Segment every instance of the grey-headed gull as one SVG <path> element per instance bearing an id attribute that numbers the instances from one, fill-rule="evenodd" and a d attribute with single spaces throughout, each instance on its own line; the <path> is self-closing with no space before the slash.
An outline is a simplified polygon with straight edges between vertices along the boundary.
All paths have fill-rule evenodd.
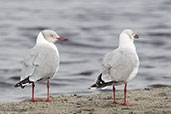
<path id="1" fill-rule="evenodd" d="M 135 78 L 138 71 L 139 65 L 139 58 L 137 54 L 135 45 L 134 44 L 134 40 L 135 38 L 139 38 L 139 36 L 129 29 L 127 29 L 121 32 L 119 39 L 119 47 L 113 51 L 108 53 L 104 56 L 103 61 L 102 69 L 99 76 L 98 77 L 96 83 L 91 86 L 90 88 L 102 88 L 104 87 L 113 85 L 113 102 L 114 104 L 118 104 L 115 100 L 115 86 L 123 84 L 125 84 L 124 95 L 124 101 L 123 105 L 129 106 L 132 104 L 127 104 L 126 101 L 127 83 Z"/>
<path id="2" fill-rule="evenodd" d="M 25 58 L 24 62 L 24 66 L 21 73 L 20 82 L 19 82 L 14 86 L 23 88 L 27 85 L 32 84 L 32 101 L 40 101 L 40 99 L 34 99 L 34 89 L 35 85 L 34 83 L 38 81 L 46 81 L 47 79 L 47 98 L 46 100 L 47 102 L 54 101 L 49 99 L 49 87 L 50 87 L 49 83 L 49 79 L 51 79 L 59 69 L 59 64 L 60 60 L 58 50 L 54 43 L 58 40 L 66 40 L 66 38 L 58 36 L 54 31 L 50 30 L 44 30 L 40 32 L 37 38 L 36 45 L 31 49 L 30 49 Z"/>

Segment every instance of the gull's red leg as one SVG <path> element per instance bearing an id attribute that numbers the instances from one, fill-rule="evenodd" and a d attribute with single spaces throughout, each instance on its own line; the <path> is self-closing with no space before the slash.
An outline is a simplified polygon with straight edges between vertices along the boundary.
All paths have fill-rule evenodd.
<path id="1" fill-rule="evenodd" d="M 34 88 L 35 86 L 33 82 L 32 85 L 32 100 L 30 101 L 34 101 Z"/>
<path id="2" fill-rule="evenodd" d="M 115 97 L 115 86 L 113 84 L 113 104 L 118 104 L 120 103 L 116 102 Z"/>
<path id="3" fill-rule="evenodd" d="M 46 102 L 57 101 L 55 100 L 50 100 L 49 95 L 49 89 L 50 87 L 49 80 L 47 80 L 47 98 Z"/>
<path id="4" fill-rule="evenodd" d="M 49 95 L 49 91 L 50 85 L 49 84 L 49 80 L 47 80 L 47 100 L 45 101 L 50 102 Z"/>
<path id="5" fill-rule="evenodd" d="M 32 97 L 31 101 L 34 102 L 41 102 L 43 100 L 39 99 L 34 99 L 34 89 L 35 85 L 36 84 L 32 83 Z"/>
<path id="6" fill-rule="evenodd" d="M 124 101 L 123 105 L 126 106 L 133 106 L 135 104 L 127 104 L 126 101 L 126 96 L 127 88 L 127 84 L 125 84 L 124 93 Z"/>

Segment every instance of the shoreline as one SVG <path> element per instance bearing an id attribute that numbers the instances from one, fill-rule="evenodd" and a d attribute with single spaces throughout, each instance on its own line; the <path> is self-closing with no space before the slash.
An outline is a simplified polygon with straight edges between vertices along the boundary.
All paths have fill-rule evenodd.
<path id="1" fill-rule="evenodd" d="M 117 104 L 112 104 L 113 100 L 112 96 L 112 92 L 113 91 L 100 94 L 82 95 L 76 95 L 76 94 L 69 96 L 61 96 L 52 98 L 57 100 L 54 102 L 32 102 L 28 100 L 23 101 L 19 102 L 15 102 L 0 104 L 0 114 L 16 114 L 20 113 L 25 114 L 38 114 L 36 113 L 45 114 L 167 114 L 171 114 L 171 87 L 162 87 L 160 88 L 149 88 L 141 90 L 128 90 L 127 97 L 127 103 L 134 104 L 136 105 L 132 106 L 124 106 Z M 117 101 L 122 103 L 124 95 L 123 91 L 118 91 L 120 92 L 116 92 L 116 99 Z"/>

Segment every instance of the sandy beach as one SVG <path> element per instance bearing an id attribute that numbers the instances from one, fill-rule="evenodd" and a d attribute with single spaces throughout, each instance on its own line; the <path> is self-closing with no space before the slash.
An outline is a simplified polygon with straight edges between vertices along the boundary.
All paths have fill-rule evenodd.
<path id="1" fill-rule="evenodd" d="M 81 96 L 79 95 L 63 96 L 59 96 L 52 99 L 56 99 L 56 102 L 52 102 L 48 103 L 46 102 L 31 102 L 28 100 L 23 101 L 19 102 L 10 103 L 2 104 L 0 106 L 0 114 L 53 114 L 171 114 L 171 87 L 163 87 L 161 88 L 155 88 L 139 90 L 128 91 L 127 96 L 127 102 L 132 104 L 136 104 L 133 106 L 124 106 L 116 104 L 112 104 L 112 91 L 109 93 L 98 94 L 90 95 L 85 95 Z M 122 102 L 123 102 L 123 92 L 118 92 L 116 93 L 117 101 Z"/>

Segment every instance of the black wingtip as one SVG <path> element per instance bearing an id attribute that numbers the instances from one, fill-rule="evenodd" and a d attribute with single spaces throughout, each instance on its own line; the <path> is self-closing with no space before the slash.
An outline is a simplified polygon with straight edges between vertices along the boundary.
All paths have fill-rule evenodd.
<path id="1" fill-rule="evenodd" d="M 28 83 L 32 83 L 29 79 L 29 77 L 27 77 L 27 78 L 17 83 L 14 87 L 21 87 L 23 89 L 25 86 L 22 85 Z"/>
<path id="2" fill-rule="evenodd" d="M 26 86 L 23 86 L 20 82 L 18 83 L 13 87 L 21 87 L 22 89 Z"/>
<path id="3" fill-rule="evenodd" d="M 18 82 L 14 87 L 18 87 L 21 86 Z"/>
<path id="4" fill-rule="evenodd" d="M 98 88 L 96 84 L 91 85 L 88 89 L 91 89 L 96 88 L 94 89 Z"/>
<path id="5" fill-rule="evenodd" d="M 91 88 L 94 88 L 95 87 L 96 89 L 97 85 L 98 84 L 95 84 L 91 85 Z"/>
<path id="6" fill-rule="evenodd" d="M 90 88 L 90 89 L 93 88 L 101 88 L 112 85 L 112 84 L 116 82 L 114 81 L 106 82 L 102 80 L 102 72 L 98 77 L 98 78 L 95 84 L 91 85 Z"/>
<path id="7" fill-rule="evenodd" d="M 101 78 L 102 74 L 101 73 L 98 77 L 98 78 L 95 84 L 91 85 L 89 89 L 95 89 L 93 88 L 97 89 L 95 88 L 100 88 L 104 87 L 103 83 L 104 85 L 104 82 Z"/>

